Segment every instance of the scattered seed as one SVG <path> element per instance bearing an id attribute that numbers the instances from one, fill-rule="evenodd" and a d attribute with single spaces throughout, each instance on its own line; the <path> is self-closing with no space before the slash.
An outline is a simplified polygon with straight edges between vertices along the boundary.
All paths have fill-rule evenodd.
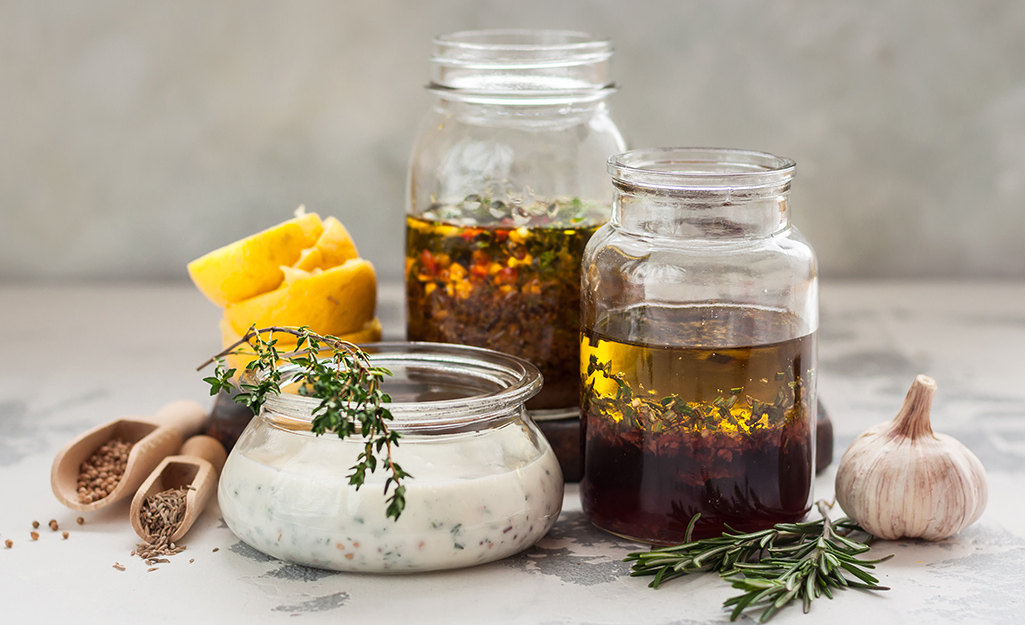
<path id="1" fill-rule="evenodd" d="M 81 516 L 77 518 L 76 521 L 78 525 L 84 525 L 85 521 L 85 519 Z"/>
<path id="2" fill-rule="evenodd" d="M 148 569 L 147 572 L 150 572 L 158 570 L 158 567 L 152 567 Z"/>
<path id="3" fill-rule="evenodd" d="M 5 544 L 6 548 L 12 548 L 13 546 L 13 542 L 11 539 L 7 539 L 4 544 Z"/>
<path id="4" fill-rule="evenodd" d="M 38 529 L 40 525 L 40 524 L 38 521 L 34 520 L 33 519 L 32 524 L 33 529 Z"/>
<path id="5" fill-rule="evenodd" d="M 30 534 L 30 536 L 33 541 L 38 540 L 39 536 L 38 532 L 32 531 Z"/>
<path id="6" fill-rule="evenodd" d="M 62 538 L 64 539 L 68 539 L 69 537 L 69 533 L 68 531 L 64 531 L 63 533 L 62 531 Z"/>
<path id="7" fill-rule="evenodd" d="M 194 562 L 196 560 L 193 558 L 192 557 L 189 561 L 190 564 Z"/>
<path id="8" fill-rule="evenodd" d="M 213 548 L 212 552 L 216 552 L 220 549 L 218 548 Z"/>
<path id="9" fill-rule="evenodd" d="M 49 522 L 49 526 L 52 531 L 57 531 L 59 528 L 58 524 L 56 520 L 50 520 Z"/>
<path id="10" fill-rule="evenodd" d="M 125 567 L 121 564 L 117 562 L 115 562 L 113 566 L 113 568 L 114 568 L 121 571 L 125 571 Z"/>

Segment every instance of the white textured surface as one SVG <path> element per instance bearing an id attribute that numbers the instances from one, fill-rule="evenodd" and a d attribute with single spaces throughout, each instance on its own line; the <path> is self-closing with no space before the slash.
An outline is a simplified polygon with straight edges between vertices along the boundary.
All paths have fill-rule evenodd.
<path id="1" fill-rule="evenodd" d="M 657 592 L 646 588 L 647 579 L 628 577 L 620 557 L 636 547 L 592 529 L 582 517 L 575 487 L 568 490 L 564 514 L 548 537 L 523 554 L 486 566 L 460 571 L 398 577 L 330 573 L 271 560 L 242 545 L 220 521 L 216 506 L 207 511 L 183 541 L 189 548 L 153 573 L 129 554 L 137 539 L 127 523 L 127 504 L 87 516 L 86 526 L 73 524 L 78 514 L 61 508 L 49 490 L 49 465 L 60 446 L 78 432 L 120 415 L 153 413 L 162 403 L 181 397 L 209 403 L 195 366 L 217 347 L 217 310 L 189 287 L 7 287 L 0 287 L 0 340 L 5 357 L 0 363 L 0 440 L 0 541 L 11 537 L 16 546 L 0 550 L 0 601 L 5 622 L 248 622 L 361 623 L 600 623 L 604 625 L 726 623 L 727 615 L 718 607 L 733 591 L 713 574 L 672 581 Z M 879 542 L 874 552 L 897 554 L 878 569 L 888 593 L 841 592 L 835 600 L 816 600 L 808 617 L 793 606 L 774 618 L 773 623 L 1019 623 L 1024 606 L 1018 589 L 1025 552 L 1025 419 L 1020 354 L 1025 353 L 1025 284 L 827 283 L 822 286 L 821 391 L 837 430 L 837 456 L 863 428 L 894 415 L 915 373 L 927 373 L 939 382 L 932 415 L 935 429 L 958 437 L 981 458 L 989 473 L 992 499 L 979 522 L 952 539 L 933 544 L 914 541 Z M 394 283 L 383 288 L 381 315 L 388 336 L 402 336 L 401 291 Z M 831 497 L 835 464 L 816 480 L 817 497 Z M 66 542 L 44 526 L 51 517 L 72 534 Z M 39 541 L 28 540 L 33 518 L 44 524 Z M 124 573 L 111 568 L 115 561 L 127 565 Z"/>
<path id="2" fill-rule="evenodd" d="M 793 215 L 817 249 L 824 277 L 1025 276 L 1025 211 L 1021 210 L 1025 184 L 1025 3 L 1014 0 L 874 0 L 853 3 L 662 0 L 643 2 L 444 0 L 437 2 L 259 2 L 182 0 L 171 2 L 16 0 L 0 3 L 0 273 L 0 281 L 183 278 L 186 261 L 283 219 L 299 204 L 343 220 L 384 277 L 400 276 L 405 170 L 419 121 L 430 100 L 421 87 L 428 81 L 431 37 L 464 28 L 525 27 L 573 28 L 607 36 L 615 43 L 614 74 L 623 89 L 611 100 L 616 118 L 632 146 L 705 145 L 766 150 L 797 160 Z"/>

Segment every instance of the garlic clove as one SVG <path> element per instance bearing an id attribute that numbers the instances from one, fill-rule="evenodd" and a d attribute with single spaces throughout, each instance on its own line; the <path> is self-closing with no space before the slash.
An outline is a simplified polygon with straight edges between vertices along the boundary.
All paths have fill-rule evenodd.
<path id="1" fill-rule="evenodd" d="M 835 482 L 836 498 L 846 513 L 867 531 L 880 538 L 920 537 L 929 540 L 938 540 L 951 536 L 977 520 L 985 508 L 988 496 L 988 486 L 984 468 L 976 456 L 955 438 L 932 432 L 929 413 L 936 388 L 935 380 L 920 374 L 915 380 L 895 418 L 868 429 L 853 442 L 840 461 Z"/>

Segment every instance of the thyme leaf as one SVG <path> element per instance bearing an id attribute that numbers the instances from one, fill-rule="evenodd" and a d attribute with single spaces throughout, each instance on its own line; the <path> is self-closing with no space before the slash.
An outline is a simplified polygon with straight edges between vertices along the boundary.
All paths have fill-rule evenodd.
<path id="1" fill-rule="evenodd" d="M 381 465 L 389 473 L 384 486 L 387 507 L 385 516 L 397 520 L 404 509 L 406 489 L 402 480 L 413 477 L 392 460 L 392 448 L 398 446 L 400 434 L 387 427 L 393 416 L 386 406 L 392 399 L 381 387 L 383 379 L 392 374 L 386 368 L 372 365 L 368 355 L 355 345 L 332 336 L 318 335 L 305 326 L 298 328 L 276 326 L 258 329 L 253 325 L 241 339 L 205 362 L 198 369 L 214 364 L 214 375 L 203 379 L 211 386 L 211 396 L 223 391 L 236 391 L 235 402 L 244 404 L 257 413 L 270 394 L 279 395 L 283 386 L 298 383 L 298 393 L 321 400 L 313 412 L 311 429 L 317 436 L 333 431 L 340 439 L 359 435 L 365 442 L 347 479 L 358 490 L 365 482 L 367 472 L 372 473 Z M 245 368 L 257 382 L 234 382 L 236 369 L 227 367 L 224 359 L 229 353 L 253 357 Z M 283 354 L 278 351 L 275 333 L 295 336 L 295 348 Z M 283 373 L 284 365 L 292 365 Z"/>
<path id="2" fill-rule="evenodd" d="M 828 515 L 829 503 L 820 500 L 817 504 L 822 520 L 801 523 L 780 523 L 769 529 L 749 533 L 725 532 L 720 537 L 692 540 L 692 533 L 700 514 L 693 515 L 687 528 L 684 544 L 628 554 L 624 561 L 632 562 L 631 576 L 655 576 L 649 586 L 654 588 L 671 579 L 698 572 L 713 571 L 743 593 L 725 600 L 723 608 L 732 608 L 729 620 L 734 621 L 747 609 L 761 609 L 760 622 L 765 622 L 793 600 L 800 599 L 805 613 L 809 612 L 812 600 L 822 595 L 832 598 L 832 589 L 856 588 L 879 591 L 886 590 L 868 570 L 893 555 L 868 561 L 857 557 L 869 550 L 870 535 L 864 543 L 850 538 L 852 532 L 864 532 L 855 522 L 845 517 L 832 522 Z"/>

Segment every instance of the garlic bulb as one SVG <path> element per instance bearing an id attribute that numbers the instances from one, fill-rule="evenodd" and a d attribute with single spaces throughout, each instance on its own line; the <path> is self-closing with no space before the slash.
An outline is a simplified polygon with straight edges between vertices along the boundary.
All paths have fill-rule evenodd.
<path id="1" fill-rule="evenodd" d="M 933 379 L 919 374 L 910 389 L 898 414 L 893 420 L 873 426 L 855 440 L 840 461 L 835 483 L 836 498 L 846 513 L 867 531 L 880 538 L 920 537 L 929 540 L 940 540 L 956 533 L 978 519 L 987 504 L 988 487 L 984 468 L 976 456 L 955 438 L 932 432 L 929 413 L 936 385 Z"/>

